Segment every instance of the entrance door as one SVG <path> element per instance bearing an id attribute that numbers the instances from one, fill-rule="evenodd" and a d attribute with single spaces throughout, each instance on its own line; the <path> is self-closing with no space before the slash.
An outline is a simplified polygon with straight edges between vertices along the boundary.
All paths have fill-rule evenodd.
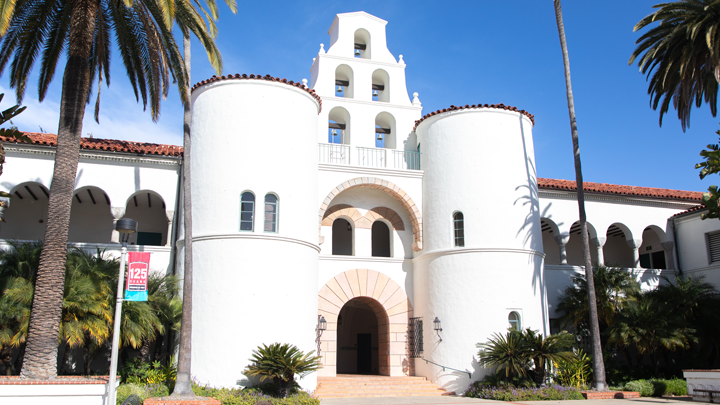
<path id="1" fill-rule="evenodd" d="M 371 374 L 372 354 L 372 345 L 371 334 L 357 334 L 357 372 L 360 374 Z"/>

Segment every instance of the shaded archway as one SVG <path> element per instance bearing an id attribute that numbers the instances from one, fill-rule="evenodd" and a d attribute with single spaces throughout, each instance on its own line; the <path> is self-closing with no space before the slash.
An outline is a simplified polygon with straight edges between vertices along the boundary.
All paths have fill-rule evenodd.
<path id="1" fill-rule="evenodd" d="M 545 254 L 545 265 L 557 265 L 561 264 L 559 244 L 555 238 L 556 236 L 560 235 L 559 229 L 556 223 L 552 220 L 548 218 L 541 218 L 541 227 L 543 246 L 543 250 Z"/>
<path id="2" fill-rule="evenodd" d="M 609 226 L 606 232 L 606 242 L 603 248 L 604 261 L 607 266 L 631 268 L 636 267 L 636 260 L 634 256 L 638 251 L 630 245 L 635 243 L 632 233 L 626 225 L 616 222 Z"/>
<path id="3" fill-rule="evenodd" d="M 403 289 L 386 275 L 372 270 L 364 269 L 354 269 L 339 274 L 327 282 L 320 290 L 318 296 L 319 314 L 325 317 L 327 324 L 327 329 L 320 338 L 320 344 L 323 368 L 319 372 L 319 376 L 335 376 L 338 372 L 337 361 L 340 348 L 338 342 L 338 331 L 339 315 L 348 302 L 355 299 L 370 308 L 377 319 L 378 364 L 377 373 L 390 376 L 414 375 L 414 369 L 408 352 L 407 339 L 408 321 L 412 316 L 412 307 L 408 298 Z M 342 319 L 343 328 L 345 328 L 346 319 Z"/>
<path id="4" fill-rule="evenodd" d="M 75 190 L 72 203 L 68 235 L 68 242 L 103 243 L 111 243 L 114 226 L 114 219 L 111 208 L 111 203 L 106 193 L 101 188 L 89 186 Z"/>
<path id="5" fill-rule="evenodd" d="M 388 194 L 401 204 L 409 216 L 413 227 L 414 242 L 412 246 L 413 251 L 417 252 L 422 250 L 422 217 L 418 207 L 408 194 L 398 186 L 391 182 L 379 178 L 371 177 L 362 177 L 346 181 L 334 188 L 323 201 L 320 208 L 318 221 L 320 230 L 326 212 L 330 206 L 333 199 L 343 191 L 354 188 L 361 187 L 375 188 Z M 324 241 L 320 237 L 320 244 Z"/>
<path id="6" fill-rule="evenodd" d="M 388 318 L 385 312 L 375 300 L 367 297 L 357 297 L 348 301 L 342 308 L 338 316 L 337 325 L 337 344 L 338 350 L 336 356 L 337 374 L 379 374 L 379 320 Z"/>
<path id="7" fill-rule="evenodd" d="M 36 182 L 29 182 L 17 185 L 10 192 L 13 196 L 9 203 L 9 207 L 4 215 L 6 222 L 0 225 L 0 238 L 5 239 L 28 240 L 43 240 L 46 225 L 49 190 L 43 185 Z"/>
<path id="8" fill-rule="evenodd" d="M 138 222 L 138 231 L 130 236 L 130 244 L 153 246 L 166 246 L 169 234 L 169 230 L 170 221 L 167 214 L 165 202 L 159 194 L 150 190 L 142 190 L 135 193 L 127 200 L 124 217 L 130 218 Z"/>

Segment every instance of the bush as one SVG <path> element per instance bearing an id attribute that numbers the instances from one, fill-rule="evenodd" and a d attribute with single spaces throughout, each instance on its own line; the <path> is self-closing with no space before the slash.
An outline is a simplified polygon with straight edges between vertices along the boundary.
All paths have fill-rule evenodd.
<path id="1" fill-rule="evenodd" d="M 580 349 L 574 358 L 566 359 L 560 359 L 554 363 L 556 369 L 556 373 L 553 377 L 555 382 L 556 382 L 563 386 L 568 386 L 580 389 L 586 389 L 591 378 L 592 371 L 591 366 L 591 357 Z"/>
<path id="2" fill-rule="evenodd" d="M 634 380 L 636 381 L 631 381 L 625 384 L 624 391 L 632 391 L 639 392 L 641 397 L 649 397 L 653 395 L 655 388 L 651 382 L 646 380 Z"/>
<path id="3" fill-rule="evenodd" d="M 654 390 L 652 396 L 656 397 L 660 397 L 664 395 L 673 396 L 683 396 L 687 395 L 687 385 L 685 380 L 675 378 L 670 380 L 664 379 L 651 379 L 650 381 L 653 386 Z"/>
<path id="4" fill-rule="evenodd" d="M 556 385 L 538 388 L 518 388 L 510 386 L 502 387 L 494 387 L 488 386 L 481 382 L 475 382 L 469 386 L 464 395 L 466 397 L 506 401 L 527 401 L 550 400 L 580 400 L 584 399 L 579 390 L 571 387 L 564 387 Z"/>
<path id="5" fill-rule="evenodd" d="M 170 394 L 167 386 L 160 384 L 122 384 L 117 388 L 116 401 L 116 405 L 121 405 L 129 396 L 134 394 L 141 398 L 143 402 L 146 398 L 167 396 Z"/>
<path id="6" fill-rule="evenodd" d="M 223 388 L 215 388 L 207 386 L 202 386 L 197 384 L 193 384 L 193 391 L 197 396 L 211 397 L 220 400 L 223 405 L 262 405 L 266 404 L 279 405 L 320 405 L 320 400 L 311 396 L 307 393 L 302 391 L 284 398 L 276 398 L 262 393 L 258 388 L 247 389 L 233 388 L 235 389 Z"/>

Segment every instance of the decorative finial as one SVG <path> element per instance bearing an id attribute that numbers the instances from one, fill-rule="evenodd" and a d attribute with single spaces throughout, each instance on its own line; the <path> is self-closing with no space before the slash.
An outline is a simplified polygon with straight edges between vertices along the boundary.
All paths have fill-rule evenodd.
<path id="1" fill-rule="evenodd" d="M 317 58 L 313 58 L 313 65 L 315 63 L 316 59 Z"/>
<path id="2" fill-rule="evenodd" d="M 303 85 L 307 87 L 307 82 L 309 81 L 305 78 L 303 78 L 302 81 Z"/>
<path id="3" fill-rule="evenodd" d="M 404 64 L 403 56 L 401 53 L 399 56 L 399 62 L 397 63 L 401 64 Z"/>
<path id="4" fill-rule="evenodd" d="M 324 49 L 324 44 L 322 43 L 321 42 L 320 47 L 319 54 L 324 54 L 326 53 Z"/>
<path id="5" fill-rule="evenodd" d="M 422 105 L 418 97 L 420 95 L 416 92 L 413 93 L 413 98 L 412 103 L 413 105 L 420 106 Z"/>

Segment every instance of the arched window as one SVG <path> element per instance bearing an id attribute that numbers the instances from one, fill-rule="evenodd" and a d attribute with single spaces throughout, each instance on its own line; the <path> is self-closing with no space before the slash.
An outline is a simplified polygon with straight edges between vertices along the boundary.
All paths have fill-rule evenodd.
<path id="1" fill-rule="evenodd" d="M 371 48 L 370 33 L 366 30 L 361 28 L 356 31 L 354 35 L 354 48 L 353 53 L 356 58 L 371 59 Z"/>
<path id="2" fill-rule="evenodd" d="M 520 331 L 522 327 L 521 324 L 521 320 L 520 316 L 517 312 L 513 311 L 508 315 L 509 328 L 518 331 Z"/>
<path id="3" fill-rule="evenodd" d="M 372 226 L 371 231 L 372 257 L 391 257 L 390 235 L 391 235 L 389 227 L 383 221 L 375 221 Z"/>
<path id="4" fill-rule="evenodd" d="M 353 70 L 347 65 L 344 64 L 337 67 L 335 73 L 335 96 L 338 97 L 349 98 L 353 98 L 354 96 Z"/>
<path id="5" fill-rule="evenodd" d="M 273 194 L 268 194 L 265 196 L 264 221 L 264 231 L 269 232 L 276 233 L 278 224 L 278 210 L 279 204 L 278 197 Z"/>
<path id="6" fill-rule="evenodd" d="M 457 212 L 453 215 L 454 227 L 454 247 L 464 247 L 464 217 L 461 212 Z"/>
<path id="7" fill-rule="evenodd" d="M 255 195 L 251 192 L 247 191 L 242 194 L 241 199 L 241 210 L 240 231 L 253 231 L 254 208 L 255 202 Z"/>
<path id="8" fill-rule="evenodd" d="M 353 229 L 351 225 L 346 219 L 338 218 L 333 222 L 332 229 L 332 255 L 353 255 Z"/>

